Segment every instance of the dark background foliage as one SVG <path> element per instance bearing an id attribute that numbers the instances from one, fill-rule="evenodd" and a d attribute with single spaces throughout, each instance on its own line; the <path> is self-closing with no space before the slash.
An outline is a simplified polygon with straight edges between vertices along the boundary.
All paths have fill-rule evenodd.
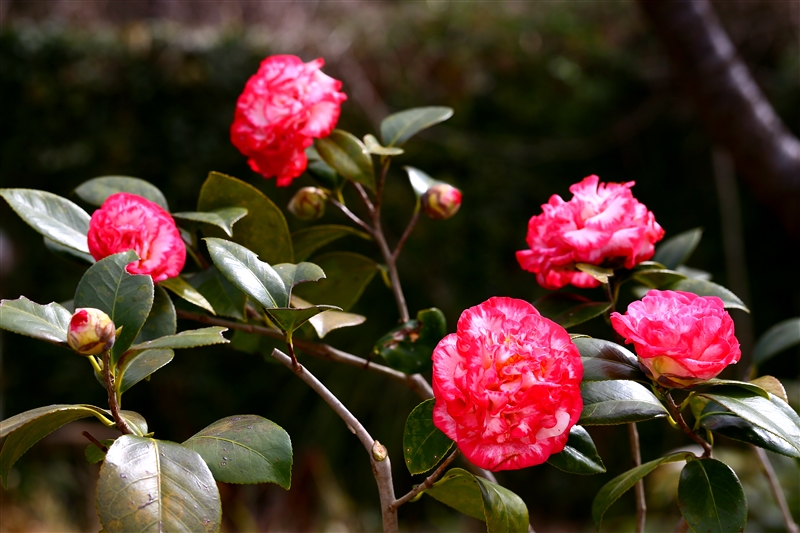
<path id="1" fill-rule="evenodd" d="M 279 52 L 326 59 L 325 72 L 343 81 L 347 95 L 339 127 L 363 137 L 389 112 L 421 105 L 453 106 L 455 117 L 412 140 L 392 171 L 387 190 L 386 227 L 394 240 L 403 230 L 414 198 L 399 166 L 410 164 L 463 189 L 462 212 L 447 222 L 421 221 L 399 263 L 411 312 L 436 305 L 446 313 L 451 332 L 461 311 L 496 294 L 533 300 L 544 293 L 514 259 L 514 251 L 524 248 L 527 221 L 553 193 L 569 198 L 568 186 L 593 173 L 605 181 L 636 181 L 633 194 L 653 211 L 669 236 L 701 225 L 706 233 L 689 265 L 711 272 L 718 283 L 729 284 L 724 255 L 721 210 L 740 210 L 748 284 L 737 288 L 753 311 L 752 324 L 735 311 L 744 336 L 750 326 L 757 336 L 778 321 L 800 314 L 796 260 L 797 236 L 743 185 L 733 184 L 742 205 L 720 205 L 712 156 L 714 148 L 671 72 L 660 44 L 633 4 L 429 3 L 259 4 L 233 2 L 189 10 L 181 2 L 135 2 L 113 10 L 106 4 L 4 2 L 0 35 L 0 179 L 2 186 L 44 189 L 69 197 L 79 183 L 100 175 L 131 175 L 151 181 L 164 190 L 173 211 L 193 210 L 201 183 L 212 169 L 252 182 L 281 206 L 298 186 L 313 183 L 306 175 L 286 190 L 252 173 L 227 137 L 236 97 L 263 57 Z M 125 395 L 126 407 L 143 413 L 159 438 L 181 441 L 220 417 L 251 412 L 274 420 L 291 434 L 296 452 L 293 487 L 289 494 L 272 487 L 223 487 L 228 530 L 276 529 L 315 530 L 331 524 L 370 531 L 380 526 L 375 488 L 363 450 L 322 402 L 282 368 L 265 362 L 261 356 L 228 350 L 202 349 L 178 354 L 170 365 Z M 796 7 L 774 1 L 716 6 L 736 47 L 785 124 L 798 135 L 800 103 Z M 104 394 L 84 362 L 65 351 L 3 333 L 0 415 L 6 416 L 49 403 L 104 403 Z M 538 531 L 585 530 L 591 498 L 604 482 L 629 467 L 624 427 L 591 429 L 610 474 L 577 479 L 545 466 L 500 475 L 500 481 L 525 498 Z M 18 464 L 17 486 L 3 496 L 7 526 L 37 501 L 38 514 L 48 507 L 38 479 L 48 479 L 55 519 L 91 528 L 92 469 L 81 463 L 82 443 L 75 432 L 61 437 L 76 446 L 36 448 Z M 0 296 L 13 299 L 23 294 L 40 303 L 69 300 L 84 269 L 48 254 L 38 237 L 4 203 L 0 208 Z M 308 360 L 308 365 L 394 454 L 396 490 L 401 493 L 412 485 L 399 456 L 403 421 L 418 400 L 410 391 L 359 370 Z M 397 321 L 391 293 L 375 278 L 355 310 L 370 317 L 364 326 L 329 335 L 330 343 L 365 357 L 374 341 Z M 481 528 L 429 500 L 402 507 L 400 521 L 411 529 L 448 531 Z M 661 421 L 641 425 L 645 461 L 685 442 Z M 794 383 L 800 369 L 796 350 L 775 359 L 764 371 Z M 671 529 L 676 509 L 653 483 L 654 523 Z M 625 499 L 611 510 L 609 528 L 626 526 L 633 504 Z M 750 504 L 761 528 L 772 527 L 769 510 L 758 511 Z M 578 329 L 591 334 L 608 334 L 599 320 Z M 375 256 L 370 247 L 351 240 L 344 245 Z M 345 222 L 331 212 L 323 222 Z"/>

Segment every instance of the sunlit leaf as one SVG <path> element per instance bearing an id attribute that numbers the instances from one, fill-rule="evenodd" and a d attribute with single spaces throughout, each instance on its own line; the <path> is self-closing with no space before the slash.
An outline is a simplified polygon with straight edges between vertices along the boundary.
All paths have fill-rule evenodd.
<path id="1" fill-rule="evenodd" d="M 414 167 L 408 166 L 403 166 L 404 170 L 406 170 L 411 185 L 417 197 L 421 197 L 429 189 L 435 185 L 443 183 L 430 177 L 428 174 Z"/>
<path id="2" fill-rule="evenodd" d="M 382 141 L 385 146 L 400 146 L 414 135 L 421 131 L 450 118 L 453 114 L 453 108 L 439 106 L 413 108 L 395 113 L 382 120 L 380 129 Z"/>
<path id="3" fill-rule="evenodd" d="M 314 145 L 321 158 L 340 175 L 346 179 L 360 184 L 373 191 L 375 190 L 375 180 L 373 163 L 369 152 L 362 142 L 355 136 L 345 131 L 336 129 L 327 137 L 315 141 Z"/>
<path id="4" fill-rule="evenodd" d="M 237 287 L 267 308 L 278 307 L 288 307 L 289 301 L 289 295 L 280 276 L 271 265 L 259 260 L 257 255 L 243 246 L 223 239 L 211 238 L 206 238 L 208 249 L 213 262 L 224 276 Z"/>
<path id="5" fill-rule="evenodd" d="M 199 291 L 204 298 L 211 306 L 217 315 L 233 318 L 244 321 L 247 295 L 224 277 L 215 266 L 213 266 L 189 279 L 189 283 Z"/>
<path id="6" fill-rule="evenodd" d="M 726 288 L 710 281 L 699 279 L 685 279 L 667 285 L 661 288 L 670 290 L 690 292 L 702 296 L 715 296 L 720 298 L 723 302 L 725 308 L 737 308 L 749 313 L 749 309 L 745 305 L 735 294 Z"/>
<path id="7" fill-rule="evenodd" d="M 123 393 L 142 380 L 146 378 L 170 362 L 174 357 L 174 351 L 171 349 L 151 349 L 135 353 L 128 357 L 122 358 L 118 373 L 118 378 L 120 381 L 119 392 Z"/>
<path id="8" fill-rule="evenodd" d="M 642 421 L 664 416 L 668 414 L 665 408 L 650 390 L 642 385 L 633 381 L 622 380 L 606 381 L 582 382 L 581 389 L 584 405 L 579 424 L 586 425 L 603 425 L 618 424 Z"/>
<path id="9" fill-rule="evenodd" d="M 173 217 L 180 220 L 212 225 L 222 229 L 228 237 L 233 237 L 233 225 L 245 216 L 249 211 L 243 207 L 225 207 L 218 208 L 208 212 L 187 212 L 173 213 Z"/>
<path id="10" fill-rule="evenodd" d="M 601 283 L 606 284 L 608 283 L 608 279 L 614 275 L 614 273 L 612 269 L 605 268 L 590 264 L 584 263 L 576 263 L 575 267 L 582 272 L 588 274 Z"/>
<path id="11" fill-rule="evenodd" d="M 184 300 L 190 303 L 208 311 L 213 314 L 216 314 L 214 309 L 210 302 L 192 285 L 181 276 L 177 276 L 159 282 L 159 286 L 166 288 Z"/>
<path id="12" fill-rule="evenodd" d="M 30 189 L 11 189 L 5 188 L 0 190 L 0 194 L 9 204 L 14 211 L 29 225 L 39 233 L 57 243 L 84 253 L 89 253 L 86 235 L 88 233 L 90 217 L 84 210 L 69 200 L 49 192 Z"/>
<path id="13" fill-rule="evenodd" d="M 22 296 L 15 300 L 0 300 L 0 328 L 17 333 L 47 341 L 52 343 L 63 344 L 67 343 L 68 328 L 72 313 L 61 305 L 55 302 L 45 305 L 40 305 Z"/>
<path id="14" fill-rule="evenodd" d="M 176 349 L 189 348 L 219 344 L 224 344 L 229 342 L 226 338 L 222 336 L 223 332 L 227 331 L 227 327 L 214 326 L 199 329 L 183 331 L 174 335 L 169 335 L 132 346 L 130 351 L 135 351 L 161 349 Z"/>
<path id="15" fill-rule="evenodd" d="M 396 156 L 404 153 L 403 149 L 395 147 L 386 147 L 382 146 L 374 135 L 370 134 L 366 134 L 363 139 L 364 144 L 369 152 L 372 154 L 382 156 Z"/>
<path id="16" fill-rule="evenodd" d="M 157 204 L 165 210 L 169 211 L 167 201 L 163 194 L 156 186 L 142 179 L 124 176 L 103 176 L 86 181 L 73 191 L 84 201 L 95 206 L 101 206 L 110 195 L 121 192 L 138 195 Z"/>

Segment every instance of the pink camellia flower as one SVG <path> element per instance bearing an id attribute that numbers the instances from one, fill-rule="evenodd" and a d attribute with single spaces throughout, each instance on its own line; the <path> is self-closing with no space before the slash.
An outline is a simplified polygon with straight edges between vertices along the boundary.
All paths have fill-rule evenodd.
<path id="1" fill-rule="evenodd" d="M 495 471 L 522 468 L 543 463 L 551 454 L 563 451 L 571 428 L 579 419 L 583 404 L 579 387 L 583 372 L 580 355 L 565 329 L 541 315 L 529 302 L 506 297 L 495 297 L 463 312 L 458 322 L 456 333 L 448 335 L 438 344 L 433 353 L 433 391 L 436 399 L 433 414 L 434 424 L 455 442 L 468 459 L 477 466 Z"/>
<path id="2" fill-rule="evenodd" d="M 263 60 L 257 73 L 249 79 L 237 102 L 234 121 L 231 127 L 231 141 L 248 159 L 251 169 L 267 178 L 277 175 L 277 186 L 286 186 L 303 172 L 308 164 L 304 150 L 313 143 L 313 138 L 322 138 L 330 134 L 339 118 L 341 103 L 348 97 L 339 91 L 342 83 L 319 71 L 325 62 L 321 58 L 305 63 L 295 55 L 274 55 Z"/>
<path id="3" fill-rule="evenodd" d="M 542 205 L 543 213 L 530 219 L 526 239 L 530 249 L 516 252 L 517 259 L 522 268 L 537 275 L 537 280 L 542 287 L 553 290 L 569 284 L 583 288 L 596 287 L 601 283 L 590 275 L 576 269 L 575 263 L 585 263 L 610 268 L 632 268 L 640 262 L 651 258 L 654 252 L 654 243 L 663 238 L 664 232 L 650 211 L 633 197 L 630 190 L 634 183 L 599 183 L 599 178 L 593 175 L 570 187 L 573 197 L 567 202 L 557 195 L 553 195 L 547 204 Z"/>
<path id="4" fill-rule="evenodd" d="M 629 343 L 634 344 L 641 368 L 650 377 L 666 387 L 683 388 L 715 377 L 727 366 L 738 362 L 741 354 L 739 343 L 734 334 L 734 324 L 721 299 L 713 296 L 705 297 L 686 292 L 650 290 L 642 300 L 631 303 L 624 315 L 615 312 L 611 314 L 612 327 Z"/>
<path id="5" fill-rule="evenodd" d="M 139 255 L 140 259 L 127 265 L 127 271 L 132 274 L 150 275 L 155 283 L 179 275 L 185 263 L 186 249 L 172 216 L 157 204 L 137 195 L 126 193 L 117 193 L 108 197 L 100 208 L 94 212 L 91 218 L 87 238 L 90 253 L 97 261 L 115 253 L 133 250 Z"/>

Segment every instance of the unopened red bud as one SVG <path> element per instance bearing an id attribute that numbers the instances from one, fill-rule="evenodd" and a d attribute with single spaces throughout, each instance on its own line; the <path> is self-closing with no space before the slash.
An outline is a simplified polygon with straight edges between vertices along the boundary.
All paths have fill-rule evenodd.
<path id="1" fill-rule="evenodd" d="M 68 343 L 71 348 L 82 355 L 97 355 L 109 350 L 115 342 L 116 330 L 113 322 L 105 312 L 94 308 L 81 308 L 76 310 L 70 321 L 68 335 Z"/>
<path id="2" fill-rule="evenodd" d="M 448 184 L 441 183 L 430 187 L 423 195 L 421 199 L 422 209 L 429 218 L 436 220 L 442 220 L 451 218 L 459 210 L 461 203 L 461 191 L 454 187 Z"/>
<path id="3" fill-rule="evenodd" d="M 296 217 L 301 220 L 312 221 L 319 219 L 324 215 L 326 202 L 328 197 L 327 192 L 321 188 L 313 187 L 303 187 L 297 191 L 288 204 L 288 210 Z"/>

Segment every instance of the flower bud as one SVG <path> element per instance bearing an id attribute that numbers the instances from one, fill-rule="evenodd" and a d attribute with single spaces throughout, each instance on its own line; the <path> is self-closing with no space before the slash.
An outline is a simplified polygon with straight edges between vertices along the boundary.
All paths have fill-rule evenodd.
<path id="1" fill-rule="evenodd" d="M 319 219 L 324 215 L 326 202 L 328 196 L 325 190 L 315 187 L 304 187 L 299 189 L 289 202 L 288 209 L 294 216 L 301 220 L 312 221 Z"/>
<path id="2" fill-rule="evenodd" d="M 372 454 L 375 461 L 380 462 L 385 460 L 388 456 L 388 452 L 385 446 L 380 443 L 379 441 L 375 440 L 372 447 Z"/>
<path id="3" fill-rule="evenodd" d="M 423 195 L 421 199 L 422 209 L 429 218 L 436 220 L 443 220 L 451 218 L 459 209 L 461 204 L 461 191 L 454 187 L 448 184 L 440 183 L 429 188 Z"/>
<path id="4" fill-rule="evenodd" d="M 91 308 L 81 308 L 76 310 L 70 321 L 68 333 L 68 343 L 71 348 L 82 355 L 98 355 L 112 348 L 115 341 L 116 331 L 114 324 L 108 315 L 99 309 Z"/>

